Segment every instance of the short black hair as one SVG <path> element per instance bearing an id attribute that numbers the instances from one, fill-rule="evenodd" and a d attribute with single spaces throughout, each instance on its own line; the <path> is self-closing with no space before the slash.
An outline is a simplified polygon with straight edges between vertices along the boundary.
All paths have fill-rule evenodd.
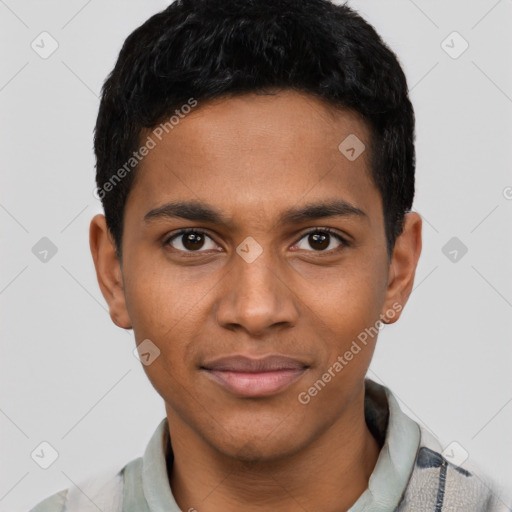
<path id="1" fill-rule="evenodd" d="M 338 5 L 327 0 L 177 0 L 161 12 L 154 15 L 129 35 L 123 45 L 114 68 L 104 83 L 94 137 L 96 161 L 96 192 L 102 200 L 107 224 L 120 258 L 125 204 L 134 181 L 143 135 L 163 122 L 184 106 L 205 100 L 249 93 L 267 94 L 273 91 L 289 89 L 311 94 L 338 108 L 354 110 L 363 118 L 371 133 L 371 177 L 382 198 L 388 256 L 392 254 L 396 239 L 403 230 L 404 214 L 411 210 L 414 194 L 415 153 L 414 144 L 414 111 L 408 96 L 406 78 L 396 56 L 382 40 L 373 27 L 347 5 Z"/>

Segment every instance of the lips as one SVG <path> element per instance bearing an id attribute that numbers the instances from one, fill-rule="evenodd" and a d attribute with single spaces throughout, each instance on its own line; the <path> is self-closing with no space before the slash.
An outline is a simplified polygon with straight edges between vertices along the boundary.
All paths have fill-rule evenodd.
<path id="1" fill-rule="evenodd" d="M 282 391 L 300 378 L 307 370 L 309 366 L 305 363 L 296 359 L 279 355 L 272 355 L 257 359 L 241 356 L 223 357 L 207 363 L 201 366 L 206 376 L 233 394 L 242 397 L 261 397 L 274 395 Z"/>

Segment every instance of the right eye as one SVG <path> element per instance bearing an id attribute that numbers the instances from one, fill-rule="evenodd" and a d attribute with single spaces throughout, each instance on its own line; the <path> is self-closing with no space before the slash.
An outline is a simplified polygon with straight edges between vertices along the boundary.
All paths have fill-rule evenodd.
<path id="1" fill-rule="evenodd" d="M 211 237 L 203 231 L 191 228 L 187 228 L 179 231 L 166 239 L 163 245 L 169 245 L 175 250 L 183 252 L 205 252 L 205 250 L 215 250 L 217 246 Z"/>

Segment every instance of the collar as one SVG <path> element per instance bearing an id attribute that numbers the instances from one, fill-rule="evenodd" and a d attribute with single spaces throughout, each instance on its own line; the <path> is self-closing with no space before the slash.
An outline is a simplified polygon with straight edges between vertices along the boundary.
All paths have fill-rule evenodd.
<path id="1" fill-rule="evenodd" d="M 420 441 L 420 428 L 418 424 L 402 412 L 392 392 L 386 387 L 366 378 L 365 383 L 365 417 L 369 428 L 375 436 L 374 429 L 384 433 L 384 442 L 375 467 L 369 479 L 368 487 L 348 512 L 391 512 L 395 511 L 407 486 L 414 464 Z M 387 424 L 383 431 L 384 419 L 387 415 Z"/>
<path id="2" fill-rule="evenodd" d="M 420 428 L 415 422 L 402 412 L 392 392 L 386 387 L 366 378 L 365 383 L 365 418 L 369 428 L 382 446 L 376 465 L 369 479 L 368 487 L 354 504 L 347 512 L 394 512 L 406 488 L 413 468 L 420 441 Z M 181 512 L 172 494 L 168 478 L 166 459 L 166 447 L 170 447 L 169 431 L 166 418 L 164 418 L 157 427 L 147 446 L 139 468 L 142 485 L 137 486 L 139 491 L 135 493 L 125 493 L 126 510 L 132 510 L 129 501 L 146 502 L 149 512 Z M 143 494 L 143 496 L 134 496 L 134 494 Z"/>

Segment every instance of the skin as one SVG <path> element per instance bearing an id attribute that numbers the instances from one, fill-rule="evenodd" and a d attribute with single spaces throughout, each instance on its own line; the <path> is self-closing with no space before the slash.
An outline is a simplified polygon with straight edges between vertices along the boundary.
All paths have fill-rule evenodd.
<path id="1" fill-rule="evenodd" d="M 287 90 L 264 96 L 252 94 L 200 103 L 143 159 L 125 208 L 121 264 L 102 214 L 91 220 L 90 244 L 99 284 L 115 324 L 134 331 L 137 344 L 148 338 L 162 351 L 152 364 L 143 367 L 154 388 L 164 398 L 175 462 L 169 480 L 176 501 L 183 511 L 193 507 L 200 512 L 261 511 L 346 511 L 366 489 L 380 451 L 364 420 L 364 380 L 378 337 L 369 338 L 367 345 L 306 405 L 299 402 L 298 393 L 307 391 L 366 328 L 373 326 L 392 309 L 396 314 L 384 322 L 395 323 L 410 294 L 421 249 L 421 218 L 415 213 L 406 214 L 404 231 L 398 238 L 390 261 L 387 254 L 381 196 L 369 176 L 370 141 L 367 126 L 354 112 L 337 110 L 313 96 Z M 255 357 L 277 353 L 307 361 L 309 367 L 295 383 L 273 396 L 253 398 L 235 396 L 205 376 L 200 367 L 206 360 L 239 353 Z M 144 215 L 170 201 L 197 201 L 215 209 L 230 221 L 226 224 L 161 216 L 145 222 Z M 360 209 L 365 215 L 339 215 L 282 224 L 279 219 L 281 212 L 315 203 L 341 199 Z M 354 161 L 349 161 L 337 147 L 351 133 L 366 144 L 366 150 Z M 195 250 L 181 237 L 165 242 L 182 228 L 198 228 L 207 234 L 203 246 Z M 325 249 L 312 242 L 306 231 L 328 227 L 346 239 L 348 246 L 331 236 Z M 250 264 L 235 249 L 248 237 L 255 239 L 264 252 Z"/>

